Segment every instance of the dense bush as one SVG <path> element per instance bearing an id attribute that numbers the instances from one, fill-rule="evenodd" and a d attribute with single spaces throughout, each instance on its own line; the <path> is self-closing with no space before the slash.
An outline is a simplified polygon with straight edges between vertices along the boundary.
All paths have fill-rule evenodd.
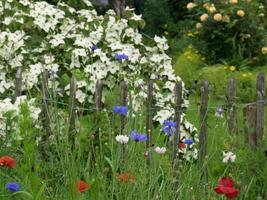
<path id="1" fill-rule="evenodd" d="M 252 69 L 247 67 L 246 63 L 237 65 L 231 65 L 227 63 L 220 64 L 210 65 L 205 64 L 205 58 L 200 55 L 199 52 L 190 45 L 184 49 L 182 54 L 176 55 L 175 62 L 173 66 L 174 72 L 180 75 L 184 82 L 187 88 L 192 93 L 198 93 L 200 87 L 204 80 L 208 80 L 210 83 L 210 92 L 214 97 L 222 100 L 225 98 L 227 86 L 230 77 L 234 77 L 236 79 L 237 89 L 237 96 L 236 100 L 239 102 L 251 102 L 255 100 L 256 85 L 256 81 L 257 73 L 261 72 L 265 72 L 267 75 L 267 65 L 263 66 L 258 66 Z"/>
<path id="2" fill-rule="evenodd" d="M 257 62 L 264 62 L 265 53 L 262 48 L 266 45 L 266 19 L 264 16 L 264 5 L 258 1 L 231 0 L 227 1 L 206 1 L 203 3 L 192 2 L 186 5 L 194 17 L 191 18 L 196 21 L 196 25 L 195 30 L 197 39 L 195 44 L 200 51 L 207 59 L 210 63 L 217 63 L 221 60 L 226 60 L 232 64 L 237 65 L 241 60 L 248 59 Z"/>

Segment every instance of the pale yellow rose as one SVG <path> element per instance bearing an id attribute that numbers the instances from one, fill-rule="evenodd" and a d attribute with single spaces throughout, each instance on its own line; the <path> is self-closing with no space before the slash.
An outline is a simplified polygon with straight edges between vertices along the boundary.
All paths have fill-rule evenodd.
<path id="1" fill-rule="evenodd" d="M 238 3 L 238 0 L 229 0 L 229 3 L 233 5 Z"/>
<path id="2" fill-rule="evenodd" d="M 189 11 L 190 10 L 192 9 L 197 5 L 191 2 L 189 2 L 186 7 Z"/>
<path id="3" fill-rule="evenodd" d="M 205 3 L 204 2 L 203 7 L 207 9 L 208 7 L 209 9 L 210 5 L 209 3 Z"/>
<path id="4" fill-rule="evenodd" d="M 245 14 L 246 13 L 242 10 L 238 10 L 236 14 L 240 17 L 243 17 Z"/>
<path id="5" fill-rule="evenodd" d="M 200 21 L 204 22 L 205 21 L 207 20 L 209 16 L 207 15 L 209 14 L 205 13 L 200 16 Z"/>
<path id="6" fill-rule="evenodd" d="M 197 23 L 196 25 L 196 29 L 199 30 L 203 28 L 203 27 L 202 23 Z"/>
<path id="7" fill-rule="evenodd" d="M 214 20 L 217 21 L 221 21 L 222 19 L 222 15 L 220 13 L 216 13 L 213 17 Z"/>
<path id="8" fill-rule="evenodd" d="M 212 13 L 216 12 L 216 9 L 214 5 L 212 5 L 212 6 L 208 8 L 208 10 L 211 14 Z"/>
<path id="9" fill-rule="evenodd" d="M 261 51 L 263 55 L 264 53 L 264 55 L 267 54 L 267 47 L 262 47 Z"/>

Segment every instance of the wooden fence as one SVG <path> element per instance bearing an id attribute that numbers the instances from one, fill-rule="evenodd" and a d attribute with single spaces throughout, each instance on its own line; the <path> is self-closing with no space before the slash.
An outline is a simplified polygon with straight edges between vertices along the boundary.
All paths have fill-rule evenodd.
<path id="1" fill-rule="evenodd" d="M 264 131 L 264 108 L 266 103 L 265 100 L 265 73 L 259 73 L 257 77 L 256 94 L 255 102 L 246 104 L 242 104 L 243 108 L 244 124 L 244 142 L 255 150 L 262 140 Z M 199 155 L 198 164 L 203 173 L 201 178 L 203 182 L 207 182 L 207 170 L 204 162 L 207 152 L 207 119 L 209 95 L 209 82 L 205 81 L 201 91 L 201 100 L 199 112 L 200 123 L 199 128 Z M 176 83 L 174 91 L 175 97 L 175 103 L 174 107 L 175 113 L 174 119 L 176 123 L 176 129 L 172 146 L 173 179 L 174 190 L 175 194 L 175 199 L 178 199 L 178 191 L 179 183 L 177 178 L 179 174 L 178 170 L 179 160 L 179 155 L 178 146 L 180 139 L 180 123 L 182 111 L 182 87 L 181 83 Z M 235 135 L 238 133 L 237 120 L 236 86 L 235 78 L 231 77 L 228 84 L 226 95 L 226 103 L 227 112 L 229 117 L 228 122 L 228 127 L 230 135 Z M 147 140 L 146 144 L 147 154 L 147 165 L 149 170 L 153 164 L 151 153 L 153 136 L 152 131 L 153 125 L 152 121 L 153 117 L 153 79 L 147 82 L 147 110 L 146 124 Z M 75 75 L 72 75 L 70 84 L 69 115 L 69 137 L 72 150 L 75 148 L 76 128 L 75 124 L 77 107 L 75 98 L 77 88 Z M 49 110 L 50 98 L 48 90 L 48 74 L 45 70 L 43 74 L 42 88 L 43 98 L 44 128 L 46 129 L 47 137 L 52 134 L 50 123 Z M 103 109 L 102 94 L 102 89 L 103 85 L 100 80 L 96 82 L 95 103 L 95 112 L 99 112 Z M 21 94 L 22 81 L 21 70 L 20 68 L 16 73 L 15 88 L 15 94 L 14 99 Z M 120 85 L 120 103 L 123 107 L 127 105 L 127 88 L 126 84 L 123 80 Z M 126 116 L 121 116 L 120 130 L 120 134 L 123 134 L 126 122 Z"/>

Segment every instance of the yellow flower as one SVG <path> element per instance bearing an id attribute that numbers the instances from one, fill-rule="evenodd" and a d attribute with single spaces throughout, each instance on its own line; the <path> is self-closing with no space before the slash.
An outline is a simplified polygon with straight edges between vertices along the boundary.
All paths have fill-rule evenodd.
<path id="1" fill-rule="evenodd" d="M 217 21 L 221 21 L 222 19 L 222 15 L 220 13 L 216 13 L 213 17 L 214 20 Z"/>
<path id="2" fill-rule="evenodd" d="M 195 37 L 193 33 L 191 32 L 190 32 L 186 34 L 188 35 L 186 36 L 191 37 Z"/>
<path id="3" fill-rule="evenodd" d="M 243 77 L 247 77 L 247 74 L 245 73 L 242 74 Z"/>
<path id="4" fill-rule="evenodd" d="M 196 25 L 196 29 L 199 30 L 203 28 L 203 25 L 201 23 L 197 23 Z"/>
<path id="5" fill-rule="evenodd" d="M 230 0 L 229 3 L 233 5 L 238 3 L 238 0 Z"/>
<path id="6" fill-rule="evenodd" d="M 209 14 L 205 13 L 200 16 L 200 21 L 204 22 L 205 21 L 207 20 L 209 16 L 207 15 Z"/>
<path id="7" fill-rule="evenodd" d="M 264 53 L 264 55 L 267 54 L 267 47 L 262 47 L 261 51 L 263 55 Z"/>
<path id="8" fill-rule="evenodd" d="M 242 17 L 246 14 L 245 13 L 244 11 L 240 9 L 240 10 L 237 11 L 237 15 L 240 17 Z"/>
<path id="9" fill-rule="evenodd" d="M 197 5 L 191 2 L 189 2 L 186 7 L 187 7 L 188 10 L 194 9 L 193 8 Z"/>
<path id="10" fill-rule="evenodd" d="M 234 72 L 236 69 L 236 67 L 232 65 L 233 66 L 229 66 L 231 67 L 229 68 L 231 72 Z"/>
<path id="11" fill-rule="evenodd" d="M 211 13 L 217 12 L 216 11 L 216 9 L 214 5 L 210 6 L 212 7 L 209 7 L 208 11 Z"/>

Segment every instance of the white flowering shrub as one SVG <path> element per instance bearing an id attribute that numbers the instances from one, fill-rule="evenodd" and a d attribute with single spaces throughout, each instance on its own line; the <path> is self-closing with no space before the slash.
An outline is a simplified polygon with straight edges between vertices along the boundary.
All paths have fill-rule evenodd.
<path id="1" fill-rule="evenodd" d="M 19 122 L 20 116 L 24 114 L 20 112 L 24 111 L 23 110 L 22 108 L 23 104 L 27 106 L 27 109 L 29 109 L 30 116 L 29 116 L 35 125 L 36 129 L 40 127 L 40 124 L 38 122 L 39 115 L 41 111 L 41 109 L 35 106 L 35 99 L 32 99 L 28 100 L 26 96 L 21 96 L 20 98 L 19 96 L 13 104 L 11 98 L 6 98 L 2 100 L 0 100 L 0 141 L 5 141 L 5 145 L 9 146 L 10 145 L 10 141 L 18 140 L 22 140 L 23 139 L 23 135 L 21 135 L 18 120 Z"/>
<path id="2" fill-rule="evenodd" d="M 159 108 L 153 120 L 163 123 L 167 119 L 173 118 L 174 114 L 173 104 L 174 98 L 173 93 L 175 82 L 182 80 L 173 73 L 171 58 L 165 52 L 168 48 L 167 39 L 156 36 L 150 45 L 146 44 L 143 37 L 138 31 L 137 27 L 143 23 L 142 19 L 134 14 L 130 9 L 126 9 L 126 19 L 119 19 L 111 9 L 103 16 L 98 16 L 89 1 L 84 0 L 88 8 L 80 10 L 76 10 L 60 1 L 56 6 L 51 5 L 44 1 L 34 2 L 27 0 L 7 0 L 0 3 L 0 47 L 0 95 L 4 97 L 14 93 L 14 77 L 18 68 L 22 69 L 23 94 L 40 94 L 41 75 L 44 70 L 48 70 L 50 75 L 49 80 L 49 87 L 61 91 L 62 101 L 66 100 L 69 94 L 69 80 L 72 73 L 77 77 L 77 87 L 76 100 L 82 104 L 93 104 L 93 94 L 95 90 L 96 80 L 102 80 L 105 89 L 111 89 L 118 84 L 121 80 L 125 80 L 129 88 L 133 106 L 133 113 L 137 113 L 142 105 L 146 97 L 146 81 L 150 78 L 155 80 L 155 107 Z M 196 129 L 182 115 L 183 125 L 181 131 L 184 139 L 190 138 L 197 142 Z M 196 149 L 187 153 L 183 150 L 188 160 L 197 155 Z M 188 101 L 184 98 L 183 107 L 188 107 Z M 105 90 L 103 99 L 105 99 Z"/>

